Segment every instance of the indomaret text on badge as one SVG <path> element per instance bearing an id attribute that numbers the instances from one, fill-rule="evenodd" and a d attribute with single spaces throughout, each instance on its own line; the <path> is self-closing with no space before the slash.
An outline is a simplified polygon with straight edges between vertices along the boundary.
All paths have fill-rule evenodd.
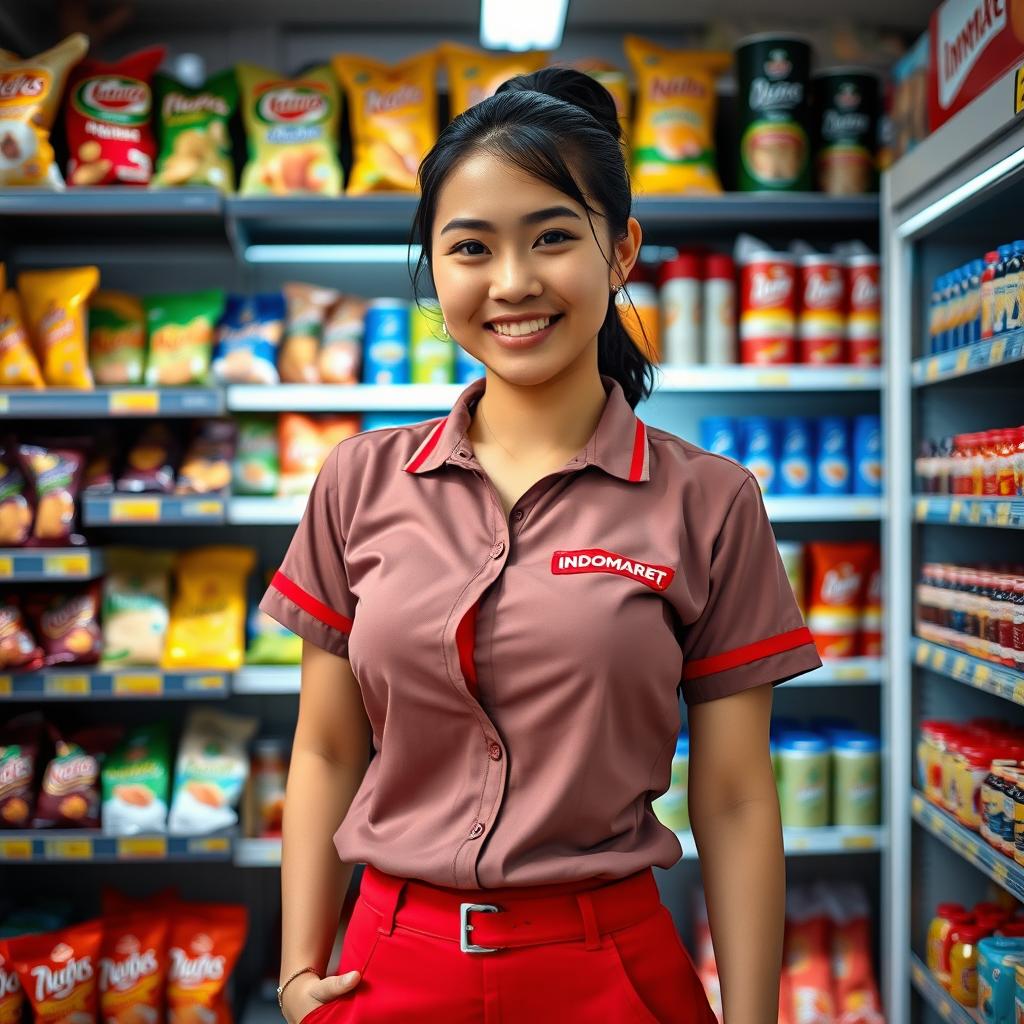
<path id="1" fill-rule="evenodd" d="M 551 572 L 557 575 L 602 572 L 615 574 L 636 580 L 658 591 L 664 591 L 670 585 L 675 573 L 671 567 L 641 561 L 603 549 L 556 550 L 552 555 Z"/>

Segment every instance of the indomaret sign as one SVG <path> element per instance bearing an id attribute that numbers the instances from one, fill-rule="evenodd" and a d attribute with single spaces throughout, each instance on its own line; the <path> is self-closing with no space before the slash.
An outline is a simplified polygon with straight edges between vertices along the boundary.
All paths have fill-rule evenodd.
<path id="1" fill-rule="evenodd" d="M 552 556 L 551 571 L 555 575 L 601 572 L 615 574 L 637 580 L 657 591 L 663 591 L 669 586 L 674 576 L 674 570 L 668 566 L 643 562 L 614 552 L 596 548 L 555 551 Z"/>

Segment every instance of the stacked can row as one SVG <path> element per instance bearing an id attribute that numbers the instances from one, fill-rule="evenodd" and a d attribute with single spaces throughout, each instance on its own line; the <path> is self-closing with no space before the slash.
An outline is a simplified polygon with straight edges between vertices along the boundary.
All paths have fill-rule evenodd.
<path id="1" fill-rule="evenodd" d="M 915 459 L 915 471 L 923 493 L 974 496 L 1024 496 L 1024 426 L 1016 427 L 953 435 L 939 440 L 926 440 L 922 446 L 922 454 Z"/>

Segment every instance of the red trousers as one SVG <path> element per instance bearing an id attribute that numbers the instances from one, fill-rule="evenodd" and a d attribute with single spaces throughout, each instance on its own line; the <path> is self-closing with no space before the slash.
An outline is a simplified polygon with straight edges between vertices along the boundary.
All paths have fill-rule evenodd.
<path id="1" fill-rule="evenodd" d="M 363 975 L 354 990 L 307 1013 L 300 1024 L 403 1024 L 407 1022 L 461 1024 L 715 1024 L 715 1018 L 667 907 L 663 906 L 651 868 L 612 882 L 583 881 L 523 888 L 472 890 L 449 889 L 386 874 L 367 865 L 344 939 L 337 975 L 358 969 Z M 469 903 L 501 907 L 499 911 L 469 910 L 462 930 L 459 906 Z M 461 938 L 467 943 L 497 950 L 490 952 L 462 951 Z"/>

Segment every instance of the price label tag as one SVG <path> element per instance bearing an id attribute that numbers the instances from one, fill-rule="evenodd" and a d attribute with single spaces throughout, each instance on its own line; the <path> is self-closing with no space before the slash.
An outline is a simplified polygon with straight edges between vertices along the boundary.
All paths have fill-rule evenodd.
<path id="1" fill-rule="evenodd" d="M 117 840 L 117 857 L 127 859 L 161 859 L 167 856 L 167 839 L 163 836 L 146 836 L 144 837 L 122 837 Z"/>
<path id="2" fill-rule="evenodd" d="M 63 577 L 84 577 L 89 574 L 91 562 L 90 557 L 83 553 L 51 555 L 44 557 L 44 574 L 48 576 Z"/>
<path id="3" fill-rule="evenodd" d="M 979 502 L 975 501 L 970 504 L 968 517 L 970 523 L 976 525 L 980 523 L 982 515 L 983 505 Z"/>
<path id="4" fill-rule="evenodd" d="M 1005 355 L 1006 343 L 1005 339 L 998 339 L 992 343 L 989 354 L 989 364 L 991 365 L 999 363 L 1003 361 Z"/>
<path id="5" fill-rule="evenodd" d="M 999 883 L 1006 883 L 1010 875 L 1010 871 L 1008 867 L 1005 863 L 998 861 L 993 866 L 993 876 Z"/>
<path id="6" fill-rule="evenodd" d="M 183 506 L 183 516 L 187 518 L 203 518 L 224 516 L 224 501 L 217 499 L 206 499 L 206 500 L 191 502 Z"/>
<path id="7" fill-rule="evenodd" d="M 915 655 L 915 661 L 918 666 L 922 666 L 926 664 L 929 656 L 929 649 L 925 643 L 919 643 L 916 648 Z"/>
<path id="8" fill-rule="evenodd" d="M 120 499 L 113 499 L 110 504 L 110 520 L 115 523 L 142 522 L 158 522 L 161 517 L 161 501 L 156 498 L 124 498 Z"/>
<path id="9" fill-rule="evenodd" d="M 1013 686 L 1012 695 L 1012 701 L 1018 704 L 1024 705 L 1024 682 L 1018 682 Z"/>
<path id="10" fill-rule="evenodd" d="M 927 499 L 919 499 L 916 503 L 915 516 L 916 520 L 920 522 L 927 519 L 929 504 Z"/>
<path id="11" fill-rule="evenodd" d="M 877 844 L 873 835 L 867 834 L 847 836 L 842 839 L 842 847 L 846 849 L 874 849 Z"/>
<path id="12" fill-rule="evenodd" d="M 32 841 L 28 839 L 0 839 L 0 860 L 10 861 L 15 860 L 24 861 L 32 859 Z"/>
<path id="13" fill-rule="evenodd" d="M 935 357 L 928 359 L 925 365 L 925 377 L 927 381 L 933 381 L 937 379 L 939 372 L 939 361 Z"/>
<path id="14" fill-rule="evenodd" d="M 805 850 L 809 848 L 810 842 L 807 837 L 798 835 L 788 835 L 786 845 L 792 850 Z"/>
<path id="15" fill-rule="evenodd" d="M 14 576 L 14 561 L 12 557 L 8 556 L 0 556 L 0 579 L 12 579 Z"/>
<path id="16" fill-rule="evenodd" d="M 5 414 L 9 412 L 10 406 L 10 396 L 5 394 L 0 394 L 0 413 Z"/>
<path id="17" fill-rule="evenodd" d="M 869 675 L 868 670 L 861 666 L 852 666 L 846 667 L 838 664 L 834 670 L 834 679 L 844 681 L 858 681 L 867 679 Z"/>
<path id="18" fill-rule="evenodd" d="M 118 674 L 113 677 L 113 694 L 120 696 L 130 696 L 134 695 L 151 696 L 161 696 L 163 692 L 163 677 L 158 673 L 137 673 L 133 674 Z"/>
<path id="19" fill-rule="evenodd" d="M 790 385 L 790 374 L 785 372 L 766 372 L 757 374 L 755 381 L 758 387 L 773 388 L 788 388 Z"/>
<path id="20" fill-rule="evenodd" d="M 931 651 L 931 657 L 930 659 L 932 668 L 937 671 L 941 671 L 944 667 L 946 658 L 945 652 L 936 648 Z"/>
<path id="21" fill-rule="evenodd" d="M 981 685 L 988 683 L 991 678 L 991 672 L 988 666 L 981 664 L 975 665 L 974 674 L 974 680 L 976 684 Z"/>
<path id="22" fill-rule="evenodd" d="M 93 856 L 93 844 L 91 839 L 76 839 L 74 840 L 46 840 L 44 846 L 45 858 L 52 860 L 90 860 Z"/>
<path id="23" fill-rule="evenodd" d="M 939 1015 L 945 1019 L 948 1019 L 952 1013 L 952 1004 L 947 997 L 946 999 L 939 1003 Z"/>
<path id="24" fill-rule="evenodd" d="M 1011 517 L 1011 502 L 998 502 L 995 507 L 995 523 L 1000 526 L 1005 526 L 1009 525 Z"/>
<path id="25" fill-rule="evenodd" d="M 961 350 L 957 355 L 955 366 L 956 373 L 963 373 L 968 369 L 969 359 L 969 352 L 966 350 Z"/>
<path id="26" fill-rule="evenodd" d="M 13 693 L 13 677 L 9 675 L 0 675 L 0 697 L 10 697 Z"/>
<path id="27" fill-rule="evenodd" d="M 919 794 L 915 793 L 912 798 L 912 812 L 918 814 L 922 813 L 923 807 L 923 801 Z"/>
<path id="28" fill-rule="evenodd" d="M 228 854 L 230 851 L 230 841 L 228 837 L 208 837 L 204 838 L 196 838 L 188 841 L 187 848 L 189 853 L 204 854 Z"/>
<path id="29" fill-rule="evenodd" d="M 962 502 L 958 500 L 954 500 L 950 502 L 949 511 L 949 522 L 958 522 L 960 519 L 962 514 L 963 508 Z"/>
<path id="30" fill-rule="evenodd" d="M 951 670 L 952 674 L 958 678 L 962 678 L 967 674 L 969 667 L 968 663 L 965 657 L 961 656 L 955 656 Z"/>
<path id="31" fill-rule="evenodd" d="M 225 676 L 217 674 L 204 675 L 188 676 L 185 681 L 185 689 L 205 691 L 217 690 L 225 688 Z"/>
<path id="32" fill-rule="evenodd" d="M 44 692 L 51 695 L 72 695 L 77 696 L 88 695 L 91 691 L 91 681 L 88 675 L 57 674 L 44 676 Z"/>
<path id="33" fill-rule="evenodd" d="M 112 392 L 109 397 L 109 411 L 111 415 L 152 415 L 159 412 L 160 396 L 159 391 L 140 391 L 126 390 Z"/>

